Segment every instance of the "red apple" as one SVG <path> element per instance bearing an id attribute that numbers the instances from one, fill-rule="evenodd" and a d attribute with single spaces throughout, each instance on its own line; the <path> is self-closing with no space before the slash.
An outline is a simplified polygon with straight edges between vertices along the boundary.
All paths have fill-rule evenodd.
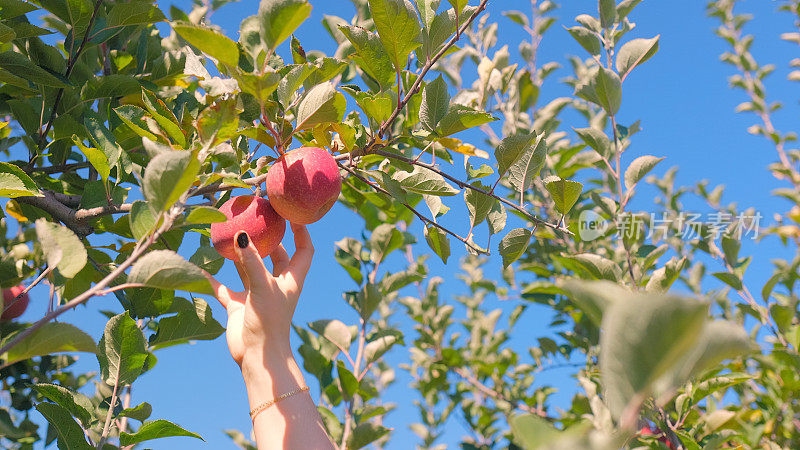
<path id="1" fill-rule="evenodd" d="M 14 319 L 23 314 L 27 308 L 29 301 L 29 297 L 27 293 L 23 294 L 15 303 L 15 299 L 25 288 L 25 286 L 20 285 L 7 289 L 2 289 L 3 303 L 2 301 L 3 309 L 2 315 L 0 315 L 0 321 L 6 321 Z"/>
<path id="2" fill-rule="evenodd" d="M 309 224 L 317 221 L 327 213 L 336 201 L 341 189 L 341 177 L 336 162 L 330 153 L 323 149 L 314 147 L 303 147 L 283 154 L 269 169 L 266 179 L 266 190 L 272 205 L 278 213 L 292 223 L 299 224 Z"/>
<path id="3" fill-rule="evenodd" d="M 213 223 L 210 230 L 212 243 L 216 250 L 224 257 L 231 260 L 237 260 L 234 247 L 237 234 L 242 231 L 246 232 L 249 238 L 254 244 L 262 258 L 271 254 L 280 244 L 286 230 L 286 222 L 272 207 L 269 200 L 251 195 L 245 195 L 232 198 L 223 204 L 220 210 L 228 218 L 226 222 Z"/>

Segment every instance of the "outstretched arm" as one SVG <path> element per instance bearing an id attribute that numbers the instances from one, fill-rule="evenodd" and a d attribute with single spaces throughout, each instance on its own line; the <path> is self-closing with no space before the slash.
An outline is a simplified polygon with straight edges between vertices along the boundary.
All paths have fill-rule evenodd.
<path id="1" fill-rule="evenodd" d="M 239 261 L 235 263 L 245 287 L 244 292 L 234 292 L 208 275 L 218 299 L 227 308 L 228 320 L 226 335 L 231 355 L 241 368 L 247 390 L 251 410 L 276 399 L 285 394 L 291 394 L 257 413 L 253 423 L 258 449 L 300 448 L 305 449 L 330 449 L 334 448 L 326 433 L 315 405 L 307 390 L 301 391 L 306 385 L 301 371 L 294 358 L 289 341 L 291 322 L 314 251 L 310 237 L 305 227 L 292 224 L 296 250 L 291 260 L 282 245 L 271 256 L 274 271 L 270 274 L 252 243 L 244 232 L 238 233 L 236 250 Z"/>

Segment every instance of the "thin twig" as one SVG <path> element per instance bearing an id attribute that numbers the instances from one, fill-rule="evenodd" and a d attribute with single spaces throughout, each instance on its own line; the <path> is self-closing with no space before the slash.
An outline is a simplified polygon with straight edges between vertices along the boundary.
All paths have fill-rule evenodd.
<path id="1" fill-rule="evenodd" d="M 51 272 L 55 269 L 56 265 L 52 265 L 47 267 L 36 279 L 18 294 L 15 297 L 10 303 L 3 308 L 3 313 L 7 310 L 11 308 L 22 296 L 26 294 L 43 279 Z"/>
<path id="2" fill-rule="evenodd" d="M 162 226 L 160 227 L 136 246 L 129 257 L 106 276 L 91 288 L 63 305 L 57 309 L 47 314 L 41 319 L 33 323 L 29 327 L 18 334 L 0 349 L 0 355 L 4 354 L 24 339 L 47 323 L 64 313 L 82 304 L 101 291 L 123 273 L 129 267 L 153 244 L 158 237 L 169 229 L 174 221 L 174 216 L 167 214 Z"/>
<path id="3" fill-rule="evenodd" d="M 465 182 L 454 177 L 441 170 L 436 166 L 419 161 L 415 161 L 400 155 L 382 150 L 376 150 L 372 153 L 382 156 L 399 160 L 412 165 L 416 165 L 432 171 L 440 175 L 464 189 L 471 189 L 484 195 L 492 197 L 525 215 L 527 219 L 535 223 L 571 235 L 575 234 L 567 229 L 547 222 L 534 216 L 523 207 L 491 192 Z"/>
<path id="4" fill-rule="evenodd" d="M 447 52 L 460 38 L 463 33 L 471 24 L 474 20 L 487 6 L 488 0 L 482 0 L 477 8 L 466 22 L 461 27 L 457 27 L 456 32 L 434 56 L 428 59 L 423 67 L 417 75 L 416 79 L 405 95 L 395 108 L 391 115 L 382 123 L 377 133 L 372 136 L 364 151 L 366 153 L 370 153 L 378 138 L 383 136 L 392 124 L 404 107 L 419 90 L 424 77 L 437 61 L 443 57 Z"/>
<path id="5" fill-rule="evenodd" d="M 72 171 L 70 170 L 85 168 L 90 167 L 90 162 L 75 162 L 77 163 L 62 164 L 45 167 L 36 168 L 32 168 L 31 171 L 34 172 L 46 174 L 51 174 Z"/>
<path id="6" fill-rule="evenodd" d="M 101 436 L 97 444 L 97 449 L 102 449 L 104 445 L 108 435 L 110 429 L 111 421 L 113 415 L 114 407 L 117 401 L 119 384 L 117 380 L 113 386 L 113 390 L 109 406 Z"/>
<path id="7" fill-rule="evenodd" d="M 395 199 L 413 213 L 422 221 L 427 224 L 435 227 L 459 240 L 476 252 L 482 254 L 488 254 L 487 250 L 479 248 L 465 238 L 443 226 L 426 217 L 414 208 L 405 202 Z M 350 168 L 345 166 L 339 162 L 336 162 L 339 166 L 374 189 L 378 191 L 394 198 L 390 193 L 377 184 L 368 180 Z"/>
<path id="8" fill-rule="evenodd" d="M 494 399 L 508 403 L 521 410 L 543 417 L 547 417 L 547 414 L 540 408 L 534 408 L 526 404 L 522 401 L 516 400 L 512 400 L 505 398 L 502 394 L 486 385 L 476 378 L 472 373 L 461 367 L 454 367 L 453 371 L 484 394 Z"/>
<path id="9" fill-rule="evenodd" d="M 93 11 L 88 23 L 85 33 L 79 46 L 75 53 L 71 53 L 69 58 L 64 76 L 65 79 L 68 80 L 80 55 L 89 39 L 89 36 L 99 10 L 104 0 L 96 0 Z M 44 129 L 39 135 L 37 142 L 37 150 L 35 155 L 31 155 L 28 166 L 32 168 L 36 158 L 44 147 L 42 146 L 46 141 L 46 137 L 50 130 L 57 116 L 57 110 L 63 96 L 65 88 L 61 87 L 58 91 L 56 95 L 49 119 Z M 74 26 L 73 28 L 73 40 L 74 38 Z"/>

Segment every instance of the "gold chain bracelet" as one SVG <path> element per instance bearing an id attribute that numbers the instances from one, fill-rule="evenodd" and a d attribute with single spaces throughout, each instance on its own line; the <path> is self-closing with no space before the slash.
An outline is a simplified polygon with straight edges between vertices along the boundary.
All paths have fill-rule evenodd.
<path id="1" fill-rule="evenodd" d="M 261 404 L 254 408 L 250 412 L 251 420 L 254 420 L 257 414 L 264 410 L 285 399 L 291 396 L 299 393 L 305 391 L 309 391 L 309 387 L 307 386 L 302 387 L 287 393 L 285 393 L 272 400 L 267 401 Z"/>

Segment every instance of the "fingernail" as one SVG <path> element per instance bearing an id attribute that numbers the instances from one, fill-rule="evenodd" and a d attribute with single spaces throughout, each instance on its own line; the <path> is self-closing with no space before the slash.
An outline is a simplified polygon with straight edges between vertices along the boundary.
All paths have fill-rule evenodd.
<path id="1" fill-rule="evenodd" d="M 236 239 L 237 241 L 237 245 L 242 249 L 247 248 L 249 244 L 249 240 L 248 236 L 246 232 L 240 232 L 237 237 Z"/>

